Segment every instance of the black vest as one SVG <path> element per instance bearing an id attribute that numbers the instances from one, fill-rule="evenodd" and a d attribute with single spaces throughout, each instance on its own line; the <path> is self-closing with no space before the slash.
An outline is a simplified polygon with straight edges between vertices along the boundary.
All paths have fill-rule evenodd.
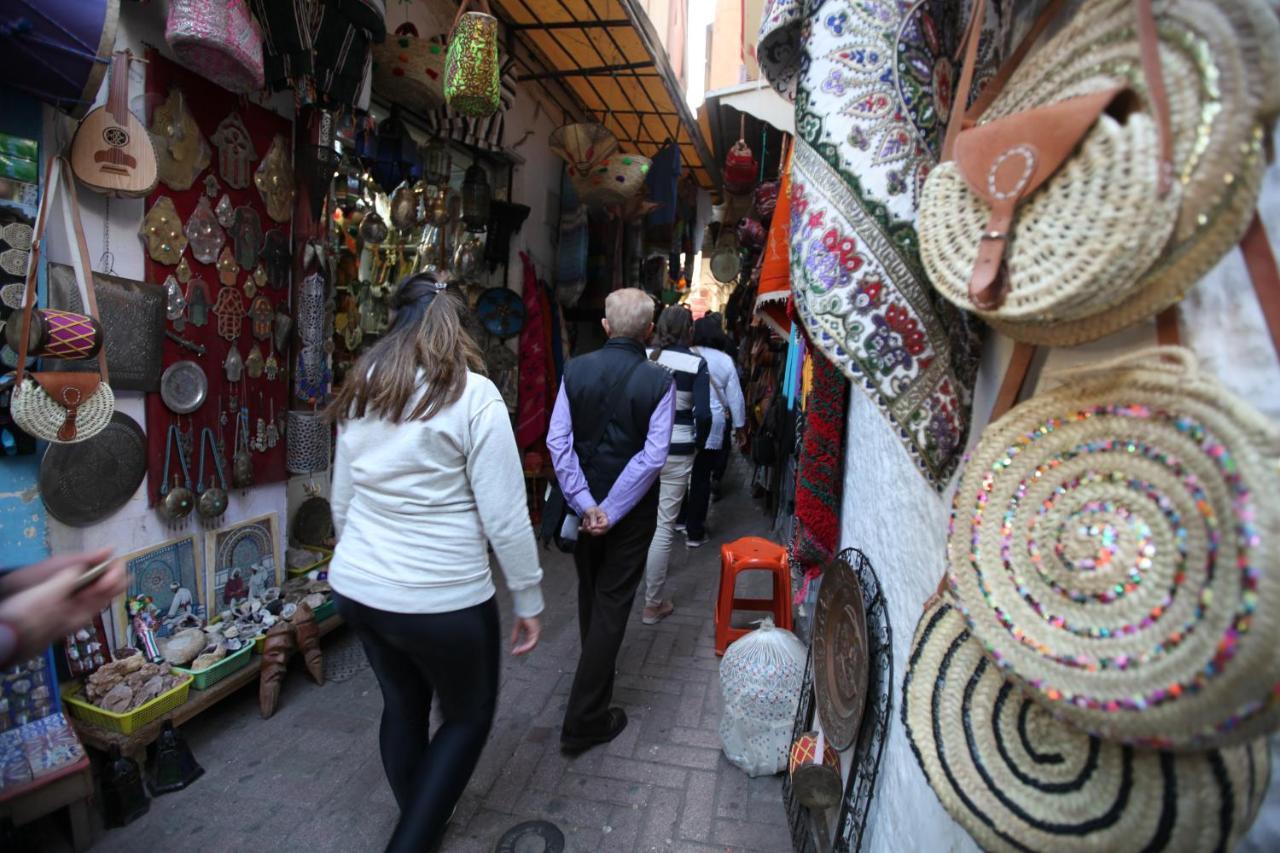
<path id="1" fill-rule="evenodd" d="M 625 338 L 613 338 L 601 349 L 572 359 L 565 366 L 563 382 L 572 418 L 575 451 L 582 465 L 592 495 L 598 502 L 604 499 L 631 458 L 643 449 L 653 412 L 666 393 L 671 379 L 669 372 L 648 360 L 640 342 Z M 644 362 L 631 373 L 617 409 L 612 412 L 605 411 L 611 388 L 635 361 Z M 591 438 L 599 431 L 601 418 L 609 419 L 593 456 L 586 458 Z"/>

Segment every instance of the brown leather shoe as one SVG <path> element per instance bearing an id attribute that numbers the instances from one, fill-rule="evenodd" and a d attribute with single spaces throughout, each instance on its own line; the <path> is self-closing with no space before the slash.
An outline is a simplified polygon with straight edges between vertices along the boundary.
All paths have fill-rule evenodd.
<path id="1" fill-rule="evenodd" d="M 288 660 L 295 647 L 292 627 L 287 623 L 282 621 L 271 627 L 265 637 L 263 659 L 260 669 L 259 699 L 261 716 L 265 719 L 273 715 L 277 706 L 282 682 L 287 671 Z"/>
<path id="2" fill-rule="evenodd" d="M 292 620 L 296 633 L 297 646 L 303 656 L 308 674 L 317 685 L 324 685 L 324 673 L 322 653 L 320 648 L 318 624 L 315 619 L 313 610 L 303 602 L 298 607 Z"/>

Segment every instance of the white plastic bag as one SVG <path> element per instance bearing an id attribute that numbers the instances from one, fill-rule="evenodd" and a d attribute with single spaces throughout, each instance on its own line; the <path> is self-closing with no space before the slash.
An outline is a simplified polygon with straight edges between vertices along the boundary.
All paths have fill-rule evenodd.
<path id="1" fill-rule="evenodd" d="M 766 618 L 761 627 L 731 644 L 721 661 L 720 672 L 723 707 L 719 730 L 726 758 L 752 776 L 776 774 L 786 769 L 792 729 L 802 684 L 807 653 L 804 644 L 790 631 L 776 628 L 771 619 Z"/>

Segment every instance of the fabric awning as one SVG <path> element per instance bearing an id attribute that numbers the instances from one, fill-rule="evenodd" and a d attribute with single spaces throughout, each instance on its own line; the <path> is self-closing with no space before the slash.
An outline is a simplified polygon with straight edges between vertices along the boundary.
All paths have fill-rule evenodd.
<path id="1" fill-rule="evenodd" d="M 730 107 L 768 124 L 778 130 L 795 136 L 794 105 L 788 101 L 764 80 L 757 80 L 707 93 L 706 99 L 709 112 L 717 111 L 717 106 Z"/>
<path id="2" fill-rule="evenodd" d="M 706 141 L 701 134 L 659 35 L 638 0 L 491 0 L 494 13 L 507 24 L 519 68 L 516 81 L 541 83 L 545 90 L 567 92 L 586 118 L 601 122 L 620 139 L 622 149 L 652 157 L 671 139 L 681 146 L 682 160 L 692 170 L 699 184 L 707 189 L 718 187 L 721 178 Z"/>

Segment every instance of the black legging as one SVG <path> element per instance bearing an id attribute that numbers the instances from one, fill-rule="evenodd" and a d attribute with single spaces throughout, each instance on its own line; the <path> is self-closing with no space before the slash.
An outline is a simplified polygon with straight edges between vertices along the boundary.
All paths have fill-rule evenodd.
<path id="1" fill-rule="evenodd" d="M 384 768 L 402 814 L 386 850 L 390 853 L 420 853 L 439 845 L 447 823 L 474 770 L 487 739 L 496 708 L 500 663 L 499 611 L 494 599 L 466 609 L 438 614 L 404 614 L 378 610 L 336 595 L 338 611 L 359 637 L 384 695 L 384 707 L 379 735 Z M 444 721 L 433 737 L 428 737 L 432 694 L 437 696 Z"/>

